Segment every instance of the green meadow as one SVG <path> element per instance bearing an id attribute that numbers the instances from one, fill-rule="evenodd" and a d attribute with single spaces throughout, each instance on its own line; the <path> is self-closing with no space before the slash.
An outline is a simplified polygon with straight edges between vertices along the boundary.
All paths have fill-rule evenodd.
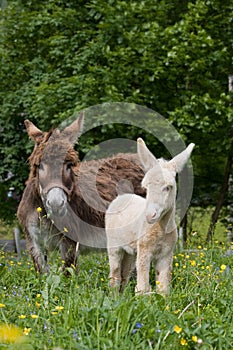
<path id="1" fill-rule="evenodd" d="M 25 251 L 19 260 L 16 255 L 11 255 L 1 252 L 0 257 L 0 276 L 1 280 L 0 297 L 0 349 L 67 349 L 91 350 L 160 349 L 213 349 L 224 350 L 233 348 L 233 300 L 232 296 L 233 284 L 231 269 L 233 257 L 233 246 L 222 242 L 215 241 L 210 245 L 199 245 L 195 248 L 175 252 L 171 290 L 166 299 L 156 293 L 153 270 L 151 272 L 152 293 L 144 296 L 135 296 L 134 291 L 135 282 L 133 277 L 123 294 L 116 294 L 109 288 L 108 277 L 109 268 L 107 254 L 105 253 L 80 256 L 78 277 L 70 267 L 70 278 L 65 277 L 60 269 L 62 264 L 57 254 L 50 254 L 51 268 L 50 276 L 40 276 L 36 275 L 31 259 Z"/>

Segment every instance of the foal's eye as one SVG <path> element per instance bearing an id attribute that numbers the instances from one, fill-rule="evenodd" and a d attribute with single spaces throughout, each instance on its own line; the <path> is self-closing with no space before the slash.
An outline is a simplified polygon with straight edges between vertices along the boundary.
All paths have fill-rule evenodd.
<path id="1" fill-rule="evenodd" d="M 172 186 L 168 186 L 164 187 L 163 191 L 168 192 L 170 191 Z"/>

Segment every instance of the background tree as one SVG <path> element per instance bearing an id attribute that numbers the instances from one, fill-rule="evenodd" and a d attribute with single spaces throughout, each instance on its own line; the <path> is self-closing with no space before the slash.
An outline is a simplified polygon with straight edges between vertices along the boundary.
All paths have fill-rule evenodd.
<path id="1" fill-rule="evenodd" d="M 3 160 L 0 171 L 1 178 L 5 179 L 10 172 L 15 175 L 4 186 L 0 185 L 1 193 L 5 196 L 6 187 L 14 186 L 18 194 L 22 191 L 28 170 L 25 160 L 30 153 L 32 145 L 24 131 L 23 119 L 29 118 L 44 130 L 56 125 L 80 109 L 104 102 L 133 102 L 151 108 L 170 120 L 187 142 L 195 142 L 197 146 L 193 156 L 195 172 L 195 190 L 193 199 L 194 203 L 203 206 L 215 203 L 224 172 L 224 166 L 230 147 L 230 132 L 232 121 L 231 95 L 227 92 L 227 76 L 232 73 L 233 41 L 232 29 L 233 5 L 232 0 L 221 2 L 217 0 L 175 1 L 168 0 L 156 2 L 152 0 L 136 1 L 126 1 L 115 0 L 107 2 L 102 0 L 81 1 L 41 0 L 36 2 L 16 0 L 11 2 L 1 11 L 0 44 L 1 65 L 0 78 L 0 99 L 1 111 L 0 128 L 1 156 Z M 125 130 L 119 126 L 117 130 L 106 126 L 92 131 L 86 138 L 81 138 L 80 147 L 82 151 L 93 144 L 117 134 L 121 135 Z M 157 142 L 146 135 L 151 150 Z M 136 137 L 136 131 L 128 130 L 126 136 Z"/>

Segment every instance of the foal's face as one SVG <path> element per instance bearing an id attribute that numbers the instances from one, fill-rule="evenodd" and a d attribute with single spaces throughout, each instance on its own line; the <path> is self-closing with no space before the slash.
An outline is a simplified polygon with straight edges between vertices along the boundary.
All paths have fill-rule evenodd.
<path id="1" fill-rule="evenodd" d="M 148 171 L 145 176 L 142 182 L 142 186 L 147 189 L 147 197 L 146 214 L 145 212 L 147 223 L 152 224 L 158 221 L 175 205 L 176 189 L 175 172 L 168 169 L 158 164 Z"/>

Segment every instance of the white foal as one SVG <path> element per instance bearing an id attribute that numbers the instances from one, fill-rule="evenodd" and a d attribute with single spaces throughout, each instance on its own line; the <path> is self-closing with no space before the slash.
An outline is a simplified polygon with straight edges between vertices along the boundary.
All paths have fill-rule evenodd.
<path id="1" fill-rule="evenodd" d="M 136 293 L 145 293 L 150 291 L 149 276 L 151 262 L 155 263 L 157 291 L 162 294 L 168 293 L 171 276 L 173 256 L 173 252 L 177 239 L 177 230 L 175 220 L 176 186 L 176 173 L 180 172 L 190 157 L 194 144 L 191 144 L 182 152 L 169 161 L 161 159 L 156 159 L 146 146 L 143 140 L 140 137 L 137 141 L 137 150 L 139 158 L 146 172 L 142 182 L 142 187 L 146 188 L 147 192 L 146 199 L 134 194 L 127 194 L 119 195 L 110 205 L 107 211 L 105 220 L 108 252 L 110 267 L 110 285 L 113 287 L 118 287 L 121 291 L 127 283 L 131 272 L 134 268 L 136 263 L 137 277 Z"/>

